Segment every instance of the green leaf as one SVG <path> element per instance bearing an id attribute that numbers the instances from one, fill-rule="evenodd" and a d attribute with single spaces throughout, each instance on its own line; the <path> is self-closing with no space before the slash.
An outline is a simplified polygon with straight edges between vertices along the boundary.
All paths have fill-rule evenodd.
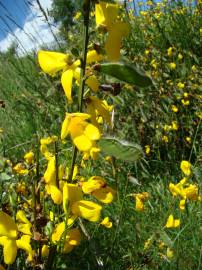
<path id="1" fill-rule="evenodd" d="M 11 179 L 11 176 L 3 172 L 0 174 L 0 180 L 7 181 Z"/>
<path id="2" fill-rule="evenodd" d="M 119 62 L 116 62 L 112 63 L 108 63 L 96 64 L 94 67 L 94 69 L 99 71 L 107 75 L 109 75 L 116 78 L 117 79 L 139 87 L 148 87 L 153 85 L 151 78 L 145 75 L 143 72 L 133 65 L 126 64 L 126 63 Z"/>
<path id="3" fill-rule="evenodd" d="M 173 247 L 173 242 L 165 231 L 160 231 L 159 234 L 160 232 L 160 237 L 161 239 L 166 245 L 167 246 L 171 248 Z"/>
<path id="4" fill-rule="evenodd" d="M 105 137 L 100 140 L 99 145 L 101 148 L 101 149 L 105 154 L 116 157 L 118 159 L 120 159 L 126 161 L 136 161 L 142 158 L 143 154 L 142 148 L 137 144 L 131 143 L 126 141 L 122 141 L 112 137 Z"/>

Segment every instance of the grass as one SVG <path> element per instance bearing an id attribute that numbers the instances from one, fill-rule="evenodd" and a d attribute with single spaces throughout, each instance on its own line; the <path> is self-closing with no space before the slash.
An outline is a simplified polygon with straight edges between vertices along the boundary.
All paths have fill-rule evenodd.
<path id="1" fill-rule="evenodd" d="M 143 159 L 136 162 L 126 162 L 115 158 L 113 163 L 107 161 L 103 153 L 96 162 L 88 161 L 85 167 L 80 166 L 79 174 L 87 178 L 93 175 L 99 175 L 105 178 L 108 184 L 118 191 L 117 199 L 113 203 L 103 207 L 102 217 L 109 216 L 113 223 L 113 227 L 108 230 L 98 223 L 94 224 L 84 220 L 85 228 L 89 234 L 83 233 L 81 244 L 68 254 L 58 254 L 55 263 L 55 269 L 109 269 L 113 270 L 139 269 L 143 270 L 158 269 L 170 269 L 189 270 L 202 268 L 202 247 L 201 226 L 202 222 L 201 201 L 188 201 L 184 211 L 179 210 L 179 198 L 174 198 L 169 190 L 169 183 L 177 183 L 185 176 L 180 169 L 181 160 L 189 160 L 192 165 L 192 172 L 189 182 L 196 185 L 201 191 L 202 185 L 201 110 L 201 100 L 202 94 L 201 81 L 201 43 L 202 39 L 200 18 L 202 7 L 199 0 L 198 6 L 190 5 L 185 7 L 180 1 L 173 1 L 161 6 L 148 6 L 146 11 L 140 6 L 140 14 L 136 16 L 129 12 L 127 19 L 131 27 L 131 34 L 125 39 L 122 51 L 123 58 L 143 68 L 153 79 L 155 85 L 147 89 L 142 89 L 122 83 L 120 95 L 104 94 L 104 98 L 111 104 L 115 105 L 114 126 L 113 132 L 104 130 L 117 138 L 140 144 L 145 153 L 145 146 L 149 145 L 151 150 L 149 154 L 144 153 Z M 59 135 L 65 111 L 76 111 L 76 106 L 66 104 L 59 76 L 54 78 L 47 76 L 40 70 L 35 53 L 23 57 L 19 57 L 12 53 L 0 54 L 0 84 L 1 94 L 0 99 L 6 104 L 0 108 L 0 127 L 3 131 L 0 135 L 2 156 L 0 160 L 1 208 L 11 212 L 20 206 L 11 201 L 17 202 L 17 196 L 15 190 L 19 182 L 25 182 L 27 187 L 27 194 L 30 199 L 32 179 L 14 174 L 6 159 L 10 159 L 15 164 L 23 159 L 24 153 L 37 146 L 37 137 L 41 138 L 50 135 Z M 69 142 L 64 145 L 59 142 L 59 161 L 70 167 L 71 150 Z M 149 199 L 145 203 L 145 209 L 141 212 L 135 210 L 135 199 L 131 194 L 136 194 L 141 192 L 149 192 Z M 76 34 L 82 21 L 78 18 L 77 25 L 72 27 L 72 39 L 68 45 L 69 50 L 80 46 L 81 41 Z M 179 228 L 165 228 L 166 220 L 171 213 L 182 222 Z M 25 256 L 20 252 L 13 269 L 33 269 L 25 264 Z M 43 156 L 40 154 L 40 177 L 43 177 L 46 166 Z M 49 202 L 47 208 L 52 210 L 56 207 Z M 49 222 L 43 230 L 48 230 L 53 224 Z M 168 256 L 168 248 L 173 251 L 173 256 Z M 76 85 L 72 94 L 76 101 Z M 172 69 L 169 63 L 176 63 L 176 68 Z M 178 108 L 177 113 L 172 110 L 174 104 Z M 77 162 L 80 163 L 82 157 L 79 155 Z M 4 194 L 8 188 L 10 196 Z M 101 77 L 101 82 L 105 83 L 105 78 Z M 92 32 L 92 40 L 96 37 Z M 147 242 L 149 247 L 144 248 Z M 185 86 L 180 87 L 179 82 Z M 172 53 L 168 53 L 169 47 Z M 111 79 L 107 78 L 109 84 Z"/>

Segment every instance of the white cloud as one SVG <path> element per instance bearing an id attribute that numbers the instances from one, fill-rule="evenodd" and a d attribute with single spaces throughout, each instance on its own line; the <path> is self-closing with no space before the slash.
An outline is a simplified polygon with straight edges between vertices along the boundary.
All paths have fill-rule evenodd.
<path id="1" fill-rule="evenodd" d="M 23 29 L 17 28 L 13 33 L 9 33 L 6 38 L 1 41 L 0 42 L 0 51 L 6 51 L 13 42 L 16 42 L 18 45 L 18 53 L 21 55 L 25 53 L 26 53 L 26 51 L 36 50 L 42 45 L 49 44 L 53 42 L 54 42 L 54 38 L 47 23 L 44 18 L 43 15 L 38 7 L 36 2 L 34 2 L 34 4 L 31 8 L 31 10 L 26 19 L 24 24 Z M 41 5 L 45 11 L 51 8 L 52 0 L 40 0 Z M 56 28 L 51 27 L 55 34 L 57 32 Z"/>

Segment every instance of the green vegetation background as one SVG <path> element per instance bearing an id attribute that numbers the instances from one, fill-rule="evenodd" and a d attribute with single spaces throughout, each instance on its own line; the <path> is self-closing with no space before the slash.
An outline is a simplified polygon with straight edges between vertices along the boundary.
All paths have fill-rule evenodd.
<path id="1" fill-rule="evenodd" d="M 190 203 L 182 216 L 168 190 L 169 181 L 178 182 L 182 177 L 179 167 L 181 160 L 190 160 L 194 168 L 192 181 L 201 187 L 202 178 L 201 123 L 202 113 L 201 109 L 202 91 L 201 63 L 202 47 L 202 24 L 201 20 L 202 6 L 199 1 L 198 6 L 188 5 L 185 9 L 181 1 L 170 1 L 163 6 L 163 11 L 160 16 L 155 6 L 147 6 L 147 14 L 141 13 L 134 18 L 130 13 L 126 13 L 127 18 L 131 25 L 131 33 L 124 43 L 122 55 L 148 72 L 154 80 L 155 87 L 145 90 L 124 86 L 118 96 L 109 95 L 105 97 L 115 104 L 115 125 L 114 134 L 119 138 L 140 144 L 144 150 L 146 144 L 151 147 L 151 152 L 138 163 L 126 163 L 116 160 L 115 164 L 119 195 L 119 199 L 105 210 L 105 214 L 110 216 L 114 224 L 112 229 L 108 230 L 99 227 L 95 228 L 89 223 L 88 228 L 92 236 L 91 241 L 83 241 L 79 247 L 69 254 L 58 258 L 58 269 L 177 269 L 181 270 L 202 269 L 202 220 L 201 203 Z M 15 47 L 11 47 L 6 53 L 0 53 L 0 127 L 3 131 L 0 135 L 1 141 L 0 148 L 2 156 L 11 159 L 14 163 L 22 159 L 24 153 L 34 146 L 36 133 L 41 137 L 46 135 L 59 134 L 65 111 L 70 111 L 74 109 L 67 106 L 59 78 L 51 78 L 40 71 L 37 61 L 37 51 L 20 58 L 15 52 Z M 69 1 L 67 6 L 65 1 L 55 0 L 51 14 L 55 17 L 55 22 L 63 21 L 59 38 L 61 51 L 72 51 L 76 58 L 80 48 L 82 23 L 81 18 L 76 21 L 69 17 L 69 10 L 73 16 L 80 7 L 79 1 Z M 145 211 L 140 213 L 135 211 L 134 202 L 127 194 L 141 192 L 146 191 L 150 193 L 150 198 Z M 111 184 L 115 185 L 110 165 L 101 158 L 91 169 L 94 174 L 100 174 L 106 177 Z M 181 216 L 181 226 L 179 230 L 171 230 L 162 233 L 162 229 L 171 210 L 174 215 Z M 162 256 L 158 246 L 157 239 L 173 243 L 174 258 L 170 260 Z M 150 249 L 144 251 L 144 243 L 151 235 L 154 239 Z M 166 130 L 165 125 L 172 125 L 173 120 L 178 123 L 178 130 Z M 174 48 L 172 56 L 168 56 L 167 51 L 170 47 Z M 175 113 L 171 109 L 172 104 L 177 106 L 179 112 Z M 176 69 L 170 69 L 169 63 L 176 63 Z M 178 82 L 185 84 L 185 89 L 179 89 Z M 182 99 L 189 100 L 189 105 L 183 105 Z M 163 136 L 167 136 L 168 142 L 162 141 Z M 56 46 L 48 49 L 59 50 Z M 179 59 L 179 53 L 184 57 Z M 191 137 L 190 143 L 186 138 Z M 187 98 L 184 93 L 189 93 Z"/>

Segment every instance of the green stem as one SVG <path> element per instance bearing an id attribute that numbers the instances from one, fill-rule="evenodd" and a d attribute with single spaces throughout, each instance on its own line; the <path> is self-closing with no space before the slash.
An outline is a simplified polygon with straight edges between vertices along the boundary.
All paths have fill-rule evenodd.
<path id="1" fill-rule="evenodd" d="M 83 46 L 81 64 L 80 83 L 79 91 L 78 96 L 78 111 L 81 112 L 82 112 L 83 103 L 83 99 L 85 84 L 85 76 L 86 66 L 87 52 L 89 37 L 89 22 L 90 4 L 91 0 L 85 0 L 83 5 L 84 23 L 84 35 Z M 69 182 L 72 182 L 72 178 L 77 155 L 78 151 L 76 147 L 74 146 L 73 152 L 71 165 L 69 174 L 68 179 Z"/>
<path id="2" fill-rule="evenodd" d="M 56 141 L 54 147 L 55 145 L 55 164 L 56 178 L 56 185 L 58 189 L 59 187 L 59 183 L 58 168 L 58 148 L 57 143 Z"/>

